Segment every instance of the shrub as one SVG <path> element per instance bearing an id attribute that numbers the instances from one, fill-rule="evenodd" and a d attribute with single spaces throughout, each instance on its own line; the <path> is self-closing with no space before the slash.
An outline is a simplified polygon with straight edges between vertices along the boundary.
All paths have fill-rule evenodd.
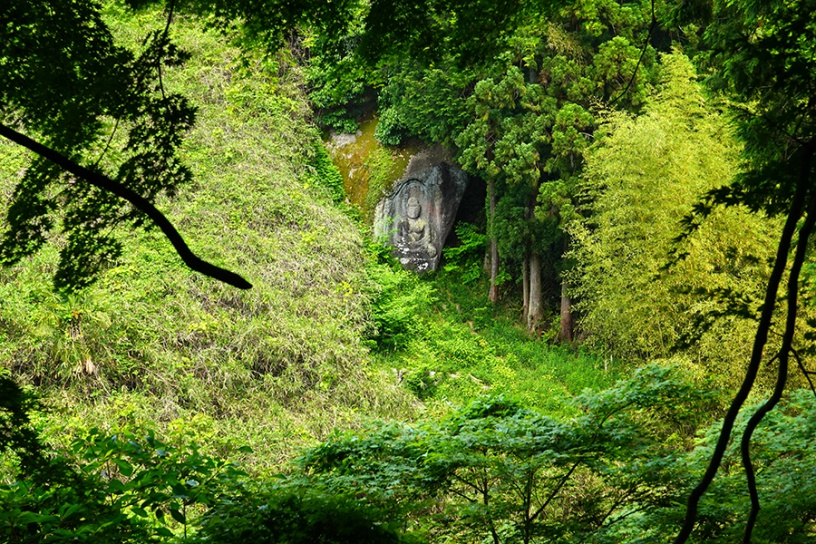
<path id="1" fill-rule="evenodd" d="M 229 498 L 217 504 L 204 516 L 199 530 L 189 543 L 232 544 L 400 544 L 408 541 L 395 527 L 394 521 L 385 521 L 382 512 L 348 494 L 333 494 L 297 486 L 272 486 L 262 491 Z"/>

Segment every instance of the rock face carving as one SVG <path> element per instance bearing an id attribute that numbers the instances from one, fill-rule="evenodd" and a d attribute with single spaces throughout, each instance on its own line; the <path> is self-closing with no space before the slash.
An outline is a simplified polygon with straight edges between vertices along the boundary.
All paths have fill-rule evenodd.
<path id="1" fill-rule="evenodd" d="M 379 202 L 375 210 L 374 235 L 394 248 L 394 254 L 405 268 L 419 272 L 435 270 L 439 263 L 444 243 L 453 225 L 458 208 L 467 186 L 467 174 L 460 169 L 440 160 L 440 151 L 427 151 L 413 157 L 403 178 L 395 183 L 393 190 Z"/>

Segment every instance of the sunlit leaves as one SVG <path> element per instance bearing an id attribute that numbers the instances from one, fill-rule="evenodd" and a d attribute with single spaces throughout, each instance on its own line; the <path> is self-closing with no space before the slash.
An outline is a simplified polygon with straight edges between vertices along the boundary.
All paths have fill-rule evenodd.
<path id="1" fill-rule="evenodd" d="M 556 541 L 568 534 L 577 539 L 602 534 L 632 507 L 647 509 L 664 500 L 672 492 L 667 475 L 675 455 L 665 438 L 672 433 L 683 432 L 683 425 L 695 425 L 700 416 L 699 405 L 709 396 L 696 388 L 676 369 L 654 366 L 638 371 L 633 378 L 599 394 L 586 393 L 574 401 L 583 414 L 571 420 L 561 420 L 527 409 L 503 396 L 478 399 L 442 421 L 427 421 L 412 425 L 382 424 L 359 434 L 341 435 L 307 452 L 300 460 L 301 467 L 331 489 L 353 490 L 371 502 L 401 514 L 420 517 L 435 535 L 475 540 L 503 530 L 515 533 L 521 542 Z"/>
<path id="2" fill-rule="evenodd" d="M 630 358 L 667 357 L 680 342 L 700 337 L 712 327 L 709 337 L 696 347 L 695 356 L 722 376 L 737 372 L 750 340 L 752 324 L 743 320 L 758 310 L 775 223 L 738 209 L 719 210 L 691 237 L 679 247 L 673 245 L 682 219 L 707 190 L 728 182 L 737 170 L 738 148 L 723 119 L 704 99 L 688 59 L 678 54 L 663 57 L 663 78 L 658 93 L 647 102 L 644 115 L 634 118 L 611 114 L 601 129 L 599 142 L 589 152 L 582 211 L 587 218 L 573 228 L 577 269 L 573 281 L 585 312 L 582 325 L 590 340 L 618 355 Z M 742 300 L 749 309 L 748 315 L 728 313 L 729 300 Z M 666 270 L 672 250 L 688 255 Z M 729 329 L 728 342 L 724 342 L 721 331 Z"/>
<path id="3" fill-rule="evenodd" d="M 231 462 L 203 454 L 199 446 L 186 436 L 171 444 L 158 439 L 152 431 L 135 434 L 126 429 L 113 435 L 92 428 L 86 435 L 74 440 L 67 451 L 51 452 L 49 462 L 39 466 L 36 473 L 19 472 L 16 483 L 0 485 L 0 536 L 17 543 L 24 533 L 30 541 L 69 542 L 90 542 L 97 538 L 112 543 L 143 543 L 174 536 L 175 532 L 186 533 L 187 527 L 226 491 L 235 493 L 244 474 Z M 36 450 L 27 445 L 23 453 L 33 454 Z"/>

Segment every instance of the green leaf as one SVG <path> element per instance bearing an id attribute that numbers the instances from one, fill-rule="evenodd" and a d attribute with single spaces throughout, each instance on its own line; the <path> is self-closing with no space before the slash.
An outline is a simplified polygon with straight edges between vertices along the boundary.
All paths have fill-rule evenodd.
<path id="1" fill-rule="evenodd" d="M 120 473 L 126 477 L 130 477 L 133 473 L 134 470 L 133 466 L 126 461 L 121 459 L 117 459 L 113 461 L 119 469 Z"/>
<path id="2" fill-rule="evenodd" d="M 186 524 L 186 518 L 184 514 L 180 511 L 176 509 L 171 508 L 170 511 L 171 517 L 178 522 L 184 524 Z"/>
<path id="3" fill-rule="evenodd" d="M 42 514 L 31 512 L 22 512 L 19 516 L 17 520 L 19 525 L 23 525 L 31 523 L 37 523 L 39 524 L 52 522 L 56 522 L 60 521 L 60 516 Z"/>
<path id="4" fill-rule="evenodd" d="M 60 507 L 60 517 L 66 518 L 72 515 L 83 508 L 85 506 L 81 504 L 65 504 Z"/>
<path id="5" fill-rule="evenodd" d="M 187 489 L 183 485 L 179 484 L 175 484 L 171 487 L 173 494 L 173 498 L 189 498 L 189 493 Z"/>
<path id="6" fill-rule="evenodd" d="M 108 493 L 120 494 L 125 492 L 126 488 L 124 484 L 119 480 L 117 479 L 111 479 L 108 483 Z"/>
<path id="7" fill-rule="evenodd" d="M 133 513 L 139 517 L 144 518 L 148 517 L 148 512 L 142 508 L 137 507 L 133 507 L 132 509 Z"/>

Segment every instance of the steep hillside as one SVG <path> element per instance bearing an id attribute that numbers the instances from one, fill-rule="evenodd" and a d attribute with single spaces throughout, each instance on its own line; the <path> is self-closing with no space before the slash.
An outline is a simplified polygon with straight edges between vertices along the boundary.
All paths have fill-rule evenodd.
<path id="1" fill-rule="evenodd" d="M 365 416 L 387 416 L 411 411 L 409 397 L 394 387 L 392 377 L 368 369 L 368 353 L 363 343 L 369 290 L 361 235 L 353 222 L 337 210 L 316 169 L 318 134 L 307 122 L 308 111 L 298 86 L 298 76 L 286 61 L 243 56 L 222 37 L 182 20 L 173 25 L 177 40 L 193 55 L 189 63 L 165 76 L 167 88 L 186 94 L 199 107 L 198 122 L 186 145 L 185 157 L 196 179 L 176 200 L 160 204 L 199 255 L 243 273 L 256 287 L 244 293 L 188 271 L 158 232 L 125 232 L 125 256 L 92 287 L 76 295 L 56 295 L 50 287 L 59 239 L 31 260 L 0 272 L 0 363 L 25 382 L 39 385 L 56 409 L 52 420 L 42 423 L 57 436 L 66 436 L 62 424 L 75 431 L 94 425 L 144 424 L 194 428 L 202 440 L 215 444 L 226 437 L 253 447 L 254 462 L 275 466 L 291 449 L 325 435 L 330 429 L 348 427 Z M 109 18 L 138 49 L 138 36 L 164 23 L 158 11 L 144 11 L 133 17 L 114 5 L 108 8 Z M 0 149 L 0 207 L 5 207 L 26 159 L 17 148 L 2 142 Z"/>

